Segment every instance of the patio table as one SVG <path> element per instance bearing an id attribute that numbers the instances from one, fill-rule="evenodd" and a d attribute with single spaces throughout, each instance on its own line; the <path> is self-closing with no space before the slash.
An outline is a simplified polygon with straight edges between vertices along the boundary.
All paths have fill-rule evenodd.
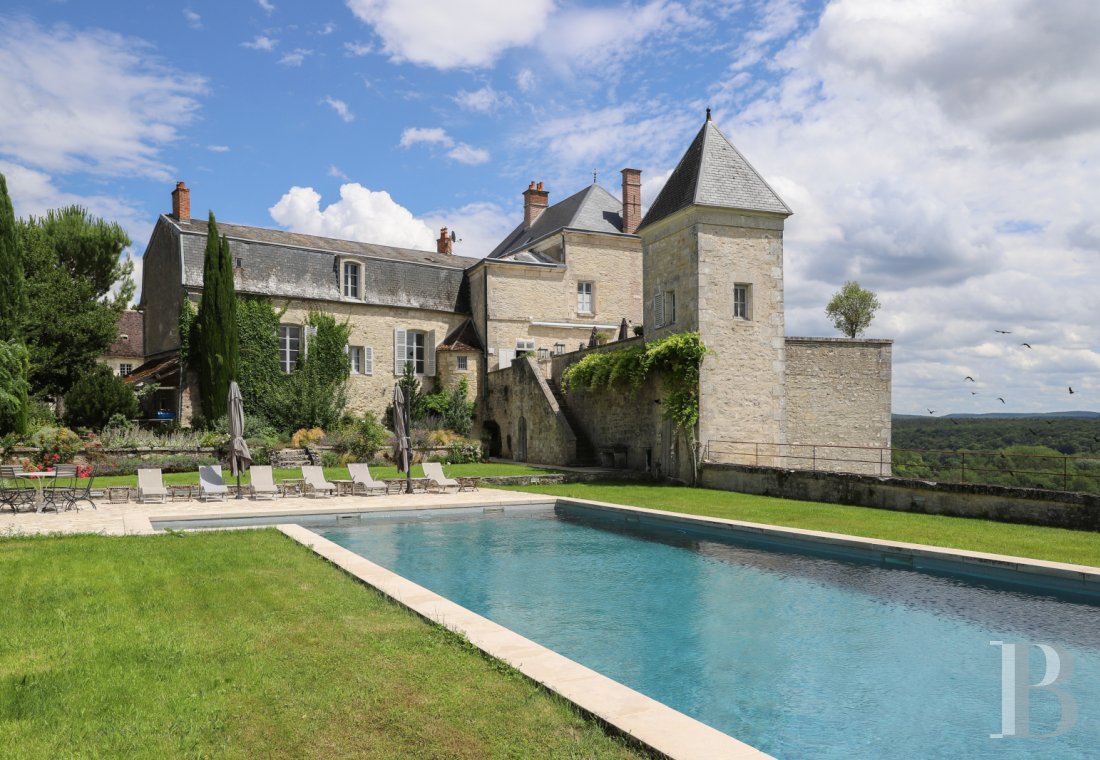
<path id="1" fill-rule="evenodd" d="M 406 486 L 406 478 L 400 478 L 398 479 L 384 479 L 387 489 L 387 495 L 394 493 L 403 493 Z M 432 481 L 428 478 L 423 477 L 419 478 L 411 478 L 413 493 L 426 493 Z"/>
<path id="2" fill-rule="evenodd" d="M 35 488 L 36 492 L 35 502 L 36 506 L 36 512 L 41 513 L 45 505 L 44 492 L 45 482 L 47 478 L 51 479 L 55 477 L 55 470 L 49 470 L 34 472 L 23 472 L 18 476 L 30 480 Z"/>
<path id="3" fill-rule="evenodd" d="M 278 481 L 277 486 L 281 496 L 285 497 L 294 496 L 302 496 L 304 491 L 305 479 L 298 479 L 290 478 L 288 479 L 282 479 Z"/>
<path id="4" fill-rule="evenodd" d="M 191 501 L 196 487 L 189 484 L 169 484 L 166 487 L 170 501 L 176 502 L 185 501 Z"/>
<path id="5" fill-rule="evenodd" d="M 329 481 L 336 487 L 337 496 L 354 495 L 354 480 L 334 480 Z"/>
<path id="6" fill-rule="evenodd" d="M 104 490 L 109 503 L 125 503 L 129 502 L 131 488 L 128 486 L 107 486 Z"/>

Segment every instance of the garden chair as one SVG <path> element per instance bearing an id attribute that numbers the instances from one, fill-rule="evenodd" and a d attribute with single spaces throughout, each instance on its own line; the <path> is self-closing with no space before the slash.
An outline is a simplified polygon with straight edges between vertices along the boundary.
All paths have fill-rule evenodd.
<path id="1" fill-rule="evenodd" d="M 349 463 L 347 466 L 353 482 L 353 493 L 362 493 L 369 496 L 372 492 L 385 494 L 387 491 L 387 486 L 384 482 L 375 480 L 372 476 L 369 470 L 369 465 L 365 463 Z"/>
<path id="2" fill-rule="evenodd" d="M 96 467 L 92 465 L 87 478 L 79 477 L 79 470 L 74 481 L 67 508 L 78 509 L 77 504 L 83 501 L 88 503 L 94 511 L 98 509 L 91 497 L 92 489 L 96 472 Z"/>
<path id="3" fill-rule="evenodd" d="M 256 499 L 266 498 L 273 499 L 278 496 L 279 492 L 274 482 L 272 467 L 268 465 L 255 465 L 250 468 L 250 479 L 251 477 L 250 489 L 252 497 Z"/>
<path id="4" fill-rule="evenodd" d="M 18 512 L 24 506 L 35 506 L 37 499 L 37 492 L 33 485 L 28 484 L 22 476 L 23 471 L 21 466 L 11 465 L 1 465 L 0 470 L 0 477 L 4 481 L 0 489 L 0 508 L 6 505 L 11 507 L 14 512 Z"/>
<path id="5" fill-rule="evenodd" d="M 49 485 L 44 488 L 43 501 L 40 511 L 51 507 L 58 512 L 75 507 L 75 499 L 77 475 L 77 466 L 73 464 L 56 464 L 54 468 L 54 475 Z"/>
<path id="6" fill-rule="evenodd" d="M 200 499 L 205 501 L 214 500 L 227 500 L 228 488 L 224 482 L 222 475 L 222 469 L 220 465 L 199 466 Z"/>
<path id="7" fill-rule="evenodd" d="M 164 502 L 169 494 L 163 484 L 162 474 L 159 468 L 137 469 L 138 481 L 138 502 L 147 503 L 153 501 Z"/>
<path id="8" fill-rule="evenodd" d="M 325 480 L 322 467 L 318 466 L 302 466 L 302 470 L 307 492 L 311 495 L 315 496 L 319 494 L 330 496 L 335 495 L 336 489 L 335 485 Z"/>
<path id="9" fill-rule="evenodd" d="M 454 488 L 456 493 L 462 489 L 462 484 L 456 480 L 446 477 L 443 472 L 441 464 L 437 462 L 423 462 L 422 467 L 425 475 L 437 489 L 446 494 L 446 488 Z"/>

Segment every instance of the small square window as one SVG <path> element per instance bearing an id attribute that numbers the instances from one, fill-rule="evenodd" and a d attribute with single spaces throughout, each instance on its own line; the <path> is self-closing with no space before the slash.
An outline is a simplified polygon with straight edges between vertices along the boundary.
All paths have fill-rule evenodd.
<path id="1" fill-rule="evenodd" d="M 456 367 L 457 371 L 465 372 L 468 371 L 468 357 L 464 355 L 459 355 L 461 356 L 456 357 Z"/>
<path id="2" fill-rule="evenodd" d="M 555 343 L 553 353 L 556 355 L 560 355 L 565 353 L 565 349 L 566 347 L 564 343 Z"/>
<path id="3" fill-rule="evenodd" d="M 737 319 L 746 320 L 751 319 L 751 285 L 738 283 L 734 285 L 733 292 L 733 317 Z"/>
<path id="4" fill-rule="evenodd" d="M 535 342 L 531 339 L 517 339 L 516 348 L 517 353 L 527 352 L 531 352 L 535 351 Z"/>
<path id="5" fill-rule="evenodd" d="M 128 363 L 120 363 L 118 369 L 118 375 L 124 377 L 130 374 L 133 370 L 133 365 Z"/>

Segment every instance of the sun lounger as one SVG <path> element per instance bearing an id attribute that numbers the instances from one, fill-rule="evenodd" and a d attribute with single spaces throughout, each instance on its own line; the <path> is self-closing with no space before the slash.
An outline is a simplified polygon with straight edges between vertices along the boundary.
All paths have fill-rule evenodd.
<path id="1" fill-rule="evenodd" d="M 141 504 L 154 501 L 165 502 L 168 493 L 163 484 L 161 469 L 150 468 L 152 469 L 138 469 L 138 500 Z"/>
<path id="2" fill-rule="evenodd" d="M 274 499 L 280 493 L 274 482 L 272 468 L 273 467 L 265 465 L 255 465 L 250 468 L 251 486 L 250 486 L 252 497 L 257 499 L 266 498 Z"/>
<path id="3" fill-rule="evenodd" d="M 441 464 L 437 462 L 424 462 L 422 465 L 425 477 L 429 479 L 435 487 L 445 493 L 447 488 L 452 488 L 457 492 L 462 490 L 462 485 L 456 480 L 446 477 L 443 472 Z"/>
<path id="4" fill-rule="evenodd" d="M 228 489 L 224 482 L 220 465 L 199 466 L 200 500 L 226 500 Z"/>
<path id="5" fill-rule="evenodd" d="M 369 495 L 373 492 L 385 494 L 387 491 L 387 486 L 384 482 L 375 480 L 372 476 L 369 470 L 369 465 L 364 463 L 349 463 L 347 466 L 353 482 L 353 493 L 361 493 Z"/>
<path id="6" fill-rule="evenodd" d="M 315 496 L 319 494 L 330 496 L 335 495 L 336 489 L 335 485 L 325 480 L 322 468 L 319 466 L 302 466 L 302 470 L 307 492 L 311 495 Z"/>

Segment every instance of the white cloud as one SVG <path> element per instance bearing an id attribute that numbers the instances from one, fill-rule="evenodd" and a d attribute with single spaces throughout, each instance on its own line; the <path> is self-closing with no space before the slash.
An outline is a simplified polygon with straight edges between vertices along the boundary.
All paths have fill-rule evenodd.
<path id="1" fill-rule="evenodd" d="M 351 112 L 346 102 L 326 95 L 322 102 L 330 106 L 340 117 L 345 123 L 349 123 L 353 121 L 355 117 Z"/>
<path id="2" fill-rule="evenodd" d="M 404 130 L 400 139 L 400 146 L 406 148 L 419 143 L 438 144 L 448 147 L 454 144 L 453 139 L 449 137 L 444 129 L 440 128 L 423 128 L 411 127 Z"/>
<path id="3" fill-rule="evenodd" d="M 457 142 L 441 128 L 424 128 L 412 127 L 404 129 L 399 143 L 401 147 L 407 148 L 419 144 L 425 144 L 449 149 L 447 154 L 452 160 L 469 165 L 479 165 L 490 161 L 490 154 L 487 150 L 471 146 L 465 143 Z"/>
<path id="4" fill-rule="evenodd" d="M 488 151 L 480 148 L 476 148 L 464 143 L 460 143 L 448 152 L 447 155 L 454 160 L 467 165 L 478 165 L 486 163 L 490 160 L 490 155 Z"/>
<path id="5" fill-rule="evenodd" d="M 201 29 L 202 27 L 201 15 L 186 7 L 183 11 L 184 17 L 189 27 L 193 29 Z"/>
<path id="6" fill-rule="evenodd" d="M 270 14 L 274 12 L 276 8 L 269 0 L 257 0 L 259 5 L 266 13 Z"/>
<path id="7" fill-rule="evenodd" d="M 534 72 L 528 68 L 524 68 L 519 71 L 515 78 L 517 86 L 521 92 L 529 92 L 534 86 L 536 82 L 536 78 Z"/>
<path id="8" fill-rule="evenodd" d="M 464 109 L 485 113 L 490 112 L 503 103 L 504 98 L 489 85 L 487 85 L 477 90 L 473 91 L 460 90 L 453 100 Z"/>
<path id="9" fill-rule="evenodd" d="M 1094 317 L 1100 304 L 1100 269 L 1096 265 L 1097 236 L 1088 210 L 1100 204 L 1094 168 L 1100 161 L 1100 51 L 1085 40 L 1100 22 L 1100 8 L 1092 4 L 1049 4 L 1031 0 L 959 4 L 910 1 L 836 0 L 826 7 L 818 24 L 759 65 L 773 67 L 781 77 L 766 89 L 751 90 L 752 78 L 737 70 L 715 88 L 716 122 L 795 210 L 785 232 L 787 334 L 836 334 L 823 315 L 824 304 L 845 279 L 854 278 L 879 293 L 883 307 L 869 334 L 895 338 L 894 411 L 1024 411 L 1098 407 L 1100 391 L 1084 384 L 1100 364 L 1100 327 Z M 754 65 L 751 45 L 735 50 L 738 65 Z M 984 385 L 976 397 L 960 381 L 968 373 Z M 776 21 L 777 36 L 799 24 L 790 16 Z M 1087 390 L 1070 398 L 1065 387 L 1076 383 Z M 573 138 L 565 129 L 555 139 Z"/>
<path id="10" fill-rule="evenodd" d="M 243 47 L 268 52 L 272 52 L 278 43 L 278 40 L 262 35 L 258 35 L 253 41 L 241 43 Z"/>
<path id="11" fill-rule="evenodd" d="M 369 43 L 353 42 L 345 42 L 344 44 L 345 54 L 350 57 L 363 57 L 373 52 L 373 48 Z"/>
<path id="12" fill-rule="evenodd" d="M 283 55 L 278 62 L 282 65 L 294 67 L 301 66 L 307 56 L 312 55 L 312 50 L 299 48 Z"/>
<path id="13" fill-rule="evenodd" d="M 546 31 L 539 36 L 536 43 L 550 66 L 560 71 L 586 75 L 595 70 L 605 77 L 610 69 L 616 69 L 632 58 L 641 57 L 650 60 L 654 52 L 646 39 L 652 36 L 662 42 L 667 42 L 681 30 L 697 27 L 700 22 L 681 4 L 664 0 L 654 0 L 638 7 L 631 4 L 609 7 L 567 7 L 555 13 L 549 20 Z"/>
<path id="14" fill-rule="evenodd" d="M 502 3 L 492 0 L 421 0 L 415 4 L 397 0 L 346 0 L 348 6 L 359 19 L 371 25 L 384 42 L 384 50 L 396 61 L 408 61 L 441 69 L 489 66 L 509 48 L 528 44 L 538 37 L 553 6 L 553 0 L 528 0 L 524 2 Z"/>
<path id="15" fill-rule="evenodd" d="M 219 153 L 224 153 L 230 151 L 230 147 L 225 145 L 218 145 L 208 145 L 207 150 L 212 152 Z"/>
<path id="16" fill-rule="evenodd" d="M 424 221 L 435 233 L 434 237 L 438 237 L 438 230 L 445 226 L 456 233 L 459 239 L 454 245 L 454 254 L 475 258 L 482 258 L 489 254 L 512 230 L 520 220 L 494 203 L 477 202 L 453 209 L 434 211 L 424 215 Z"/>
<path id="17" fill-rule="evenodd" d="M 280 225 L 295 232 L 402 247 L 435 251 L 435 236 L 429 226 L 393 200 L 386 191 L 372 191 L 357 183 L 347 183 L 340 187 L 340 200 L 321 209 L 321 197 L 313 188 L 293 186 L 269 211 L 272 218 Z"/>
<path id="18" fill-rule="evenodd" d="M 326 22 L 317 30 L 317 34 L 321 36 L 326 36 L 332 34 L 337 28 L 335 23 L 330 21 L 331 22 Z"/>
<path id="19" fill-rule="evenodd" d="M 199 107 L 197 97 L 205 92 L 205 80 L 170 69 L 151 54 L 149 46 L 143 41 L 100 30 L 79 31 L 68 27 L 43 28 L 27 20 L 0 17 L 0 104 L 0 156 L 6 156 L 23 165 L 58 172 L 85 171 L 113 175 L 137 175 L 167 180 L 169 172 L 159 156 L 161 148 L 179 139 L 179 129 L 192 121 Z"/>
<path id="20" fill-rule="evenodd" d="M 335 165 L 330 165 L 327 171 L 328 176 L 347 181 L 349 181 L 349 177 L 338 167 Z"/>

